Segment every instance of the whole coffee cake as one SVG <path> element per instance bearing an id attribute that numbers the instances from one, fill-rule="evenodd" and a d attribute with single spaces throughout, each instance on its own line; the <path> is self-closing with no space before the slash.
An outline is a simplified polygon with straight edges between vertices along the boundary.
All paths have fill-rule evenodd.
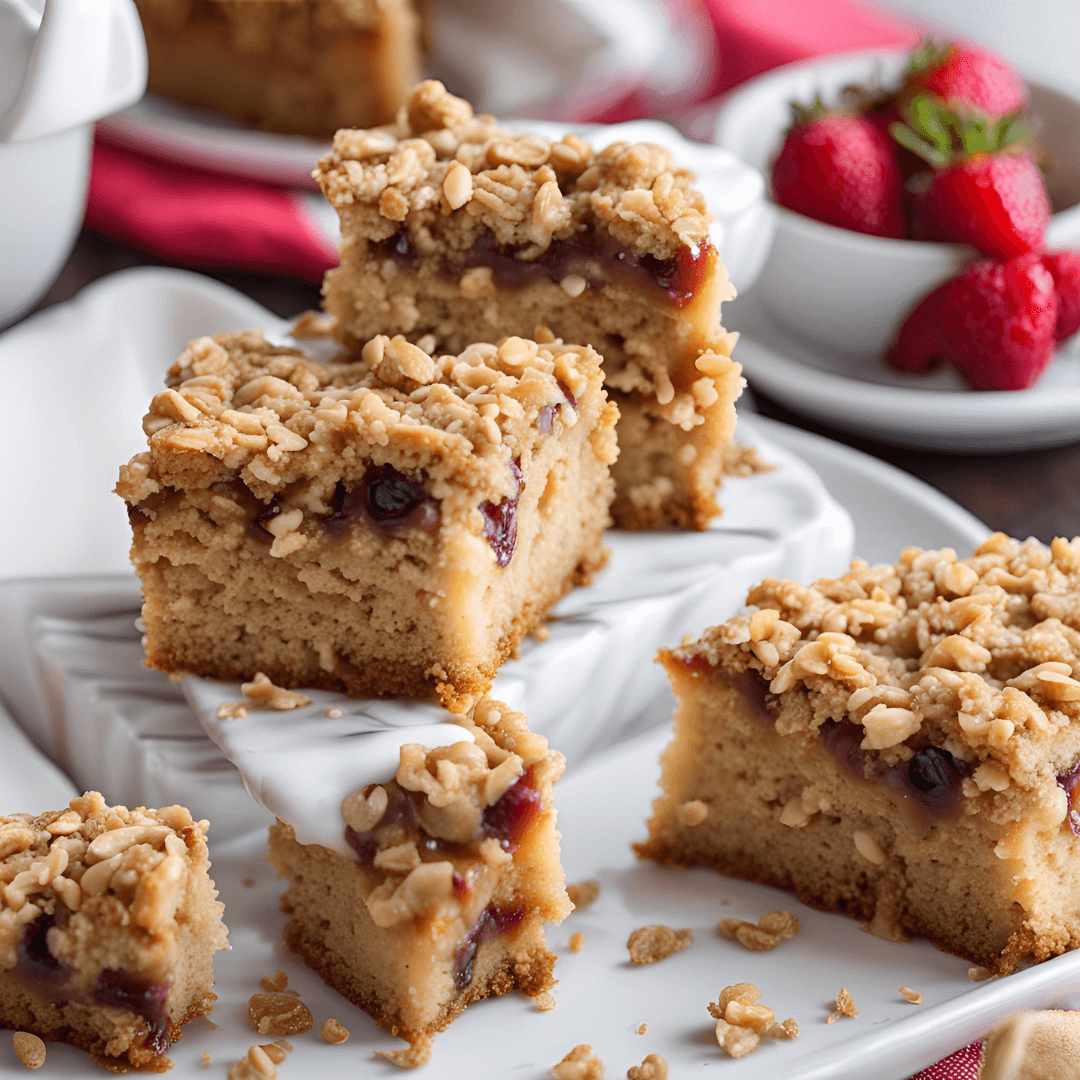
<path id="1" fill-rule="evenodd" d="M 1080 812 L 1074 803 L 1080 780 L 1080 540 L 1055 539 L 1050 547 L 994 534 L 969 558 L 958 560 L 952 550 L 904 549 L 897 564 L 872 567 L 857 561 L 848 575 L 807 586 L 771 578 L 750 591 L 747 611 L 704 633 L 699 641 L 661 654 L 678 700 L 674 738 L 663 757 L 662 791 L 638 854 L 674 865 L 704 864 L 728 874 L 794 890 L 810 906 L 852 914 L 886 937 L 922 934 L 944 949 L 999 974 L 1080 946 Z"/>
<path id="2" fill-rule="evenodd" d="M 719 510 L 714 498 L 735 424 L 734 403 L 742 388 L 739 366 L 729 358 L 737 336 L 723 331 L 719 317 L 720 302 L 735 295 L 709 235 L 710 216 L 689 172 L 676 166 L 669 151 L 654 144 L 618 142 L 599 152 L 573 134 L 558 141 L 507 130 L 431 80 L 416 87 L 392 127 L 340 131 L 314 175 L 341 218 L 341 266 L 326 274 L 325 303 L 344 342 L 359 345 L 376 333 L 402 334 L 415 341 L 431 333 L 440 347 L 459 352 L 469 341 L 532 335 L 541 324 L 568 341 L 589 343 L 603 355 L 606 385 L 621 411 L 614 516 L 621 527 L 646 527 L 673 524 L 703 529 Z"/>
<path id="3" fill-rule="evenodd" d="M 541 736 L 529 732 L 524 716 L 484 697 L 469 717 L 461 717 L 462 741 L 432 750 L 417 743 L 402 745 L 397 775 L 357 790 L 342 803 L 342 826 L 353 857 L 316 844 L 300 845 L 290 824 L 280 821 L 271 829 L 269 862 L 291 883 L 282 905 L 292 918 L 285 932 L 287 944 L 329 984 L 372 1015 L 379 1025 L 409 1042 L 411 1048 L 386 1054 L 398 1064 L 416 1066 L 428 1060 L 433 1034 L 445 1028 L 472 1002 L 518 989 L 533 998 L 551 989 L 554 957 L 545 946 L 544 923 L 560 921 L 573 909 L 564 887 L 551 789 L 566 764 Z"/>
<path id="4" fill-rule="evenodd" d="M 459 355 L 432 356 L 401 338 L 376 337 L 349 363 L 321 363 L 252 332 L 195 340 L 169 371 L 169 387 L 154 398 L 143 425 L 151 448 L 122 468 L 117 491 L 127 502 L 134 535 L 132 560 L 143 582 L 146 663 L 167 673 L 250 680 L 260 671 L 280 687 L 314 686 L 366 697 L 437 695 L 448 708 L 464 712 L 487 688 L 499 667 L 554 602 L 604 564 L 617 407 L 605 400 L 599 356 L 590 348 L 518 339 L 470 346 Z"/>
<path id="5" fill-rule="evenodd" d="M 186 1023 L 212 1011 L 213 953 L 228 946 L 222 906 L 209 873 L 205 821 L 194 822 L 188 810 L 177 806 L 156 810 L 108 806 L 100 794 L 91 792 L 73 800 L 68 808 L 34 817 L 29 815 L 0 816 L 0 1026 L 33 1034 L 47 1041 L 64 1041 L 87 1050 L 100 1066 L 116 1073 L 136 1069 L 163 1072 L 173 1065 L 165 1054 Z"/>
<path id="6" fill-rule="evenodd" d="M 328 138 L 340 127 L 389 123 L 420 73 L 423 0 L 161 0 L 136 0 L 146 37 L 150 89 L 189 105 L 207 106 L 244 123 L 277 132 Z"/>

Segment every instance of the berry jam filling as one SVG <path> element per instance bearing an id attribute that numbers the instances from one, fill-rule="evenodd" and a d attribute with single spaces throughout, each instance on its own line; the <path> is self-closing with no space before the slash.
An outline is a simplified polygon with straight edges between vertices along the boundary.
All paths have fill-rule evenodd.
<path id="1" fill-rule="evenodd" d="M 419 823 L 418 807 L 427 799 L 425 793 L 405 790 L 393 780 L 382 785 L 388 796 L 387 806 L 382 818 L 372 830 L 359 832 L 347 826 L 345 833 L 346 840 L 355 852 L 361 866 L 371 870 L 381 840 L 385 842 L 390 831 L 395 830 L 392 843 L 401 843 L 405 835 L 414 840 L 423 861 L 436 861 L 450 857 L 468 857 L 474 854 L 472 845 L 429 836 Z M 512 854 L 520 846 L 529 830 L 543 812 L 541 796 L 535 787 L 535 766 L 530 766 L 493 805 L 486 808 L 473 839 L 473 845 L 487 838 L 497 839 L 504 850 Z M 464 874 L 461 889 L 469 885 Z"/>
<path id="2" fill-rule="evenodd" d="M 438 525 L 440 518 L 438 504 L 429 496 L 421 481 L 409 478 L 391 465 L 368 467 L 360 484 L 348 490 L 339 482 L 331 502 L 333 513 L 323 521 L 326 532 L 332 536 L 341 535 L 355 519 L 360 518 L 373 527 L 383 532 L 392 533 L 403 528 L 416 527 L 432 532 Z"/>
<path id="3" fill-rule="evenodd" d="M 518 259 L 514 252 L 498 246 L 493 235 L 485 232 L 463 256 L 456 260 L 442 259 L 439 268 L 440 275 L 457 280 L 463 271 L 475 267 L 489 267 L 492 271 L 494 283 L 501 288 L 520 288 L 539 280 L 559 282 L 571 275 L 583 276 L 589 290 L 598 291 L 611 282 L 618 281 L 655 288 L 668 303 L 680 309 L 692 300 L 703 282 L 713 250 L 710 244 L 680 246 L 674 259 L 664 260 L 632 251 L 608 236 L 586 231 L 573 238 L 553 241 L 543 255 L 533 260 Z M 406 232 L 401 231 L 386 240 L 374 245 L 376 251 L 410 273 L 415 271 L 419 258 Z"/>
<path id="4" fill-rule="evenodd" d="M 17 948 L 17 962 L 13 972 L 22 984 L 58 1007 L 71 1002 L 81 1003 L 88 1000 L 103 1006 L 120 1008 L 142 1017 L 147 1027 L 146 1044 L 157 1054 L 163 1054 L 169 1046 L 165 1036 L 169 1022 L 165 1004 L 169 991 L 168 985 L 149 981 L 119 969 L 105 969 L 100 972 L 89 995 L 69 991 L 68 987 L 75 973 L 73 968 L 53 956 L 48 947 L 47 934 L 53 926 L 64 923 L 69 916 L 66 907 L 58 908 L 58 915 L 44 914 L 26 927 Z"/>
<path id="5" fill-rule="evenodd" d="M 455 954 L 455 985 L 458 992 L 462 992 L 471 984 L 475 959 L 481 944 L 494 939 L 515 928 L 520 924 L 524 916 L 524 909 L 516 909 L 507 912 L 489 905 L 480 915 Z"/>
<path id="6" fill-rule="evenodd" d="M 264 543 L 272 544 L 275 538 L 273 534 L 265 526 L 282 512 L 282 507 L 279 497 L 275 496 L 271 503 L 264 505 L 260 504 L 261 508 L 249 526 L 249 532 L 252 538 Z"/>
<path id="7" fill-rule="evenodd" d="M 1064 790 L 1068 799 L 1068 807 L 1067 820 L 1070 828 L 1075 835 L 1080 836 L 1080 783 L 1080 761 L 1077 761 L 1070 769 L 1056 777 L 1057 784 Z"/>
<path id="8" fill-rule="evenodd" d="M 483 517 L 483 535 L 496 556 L 497 565 L 501 568 L 506 567 L 512 559 L 516 545 L 517 535 L 517 508 L 523 486 L 522 475 L 518 460 L 513 458 L 510 463 L 510 470 L 517 487 L 516 493 L 511 497 L 503 499 L 498 505 L 487 502 L 481 503 L 479 508 Z"/>
<path id="9" fill-rule="evenodd" d="M 165 1037 L 169 1021 L 165 1003 L 169 993 L 168 985 L 149 981 L 122 970 L 109 968 L 102 971 L 95 983 L 91 996 L 93 1001 L 103 1006 L 119 1008 L 140 1015 L 146 1023 L 148 1031 L 146 1043 L 156 1054 L 162 1054 L 168 1049 L 168 1042 Z"/>
<path id="10" fill-rule="evenodd" d="M 972 766 L 956 759 L 947 750 L 934 746 L 927 746 L 917 751 L 909 761 L 888 765 L 860 748 L 865 732 L 861 726 L 846 720 L 825 723 L 820 730 L 821 743 L 847 772 L 860 779 L 867 779 L 881 783 L 896 793 L 925 819 L 953 819 L 960 813 L 961 781 L 972 772 Z"/>

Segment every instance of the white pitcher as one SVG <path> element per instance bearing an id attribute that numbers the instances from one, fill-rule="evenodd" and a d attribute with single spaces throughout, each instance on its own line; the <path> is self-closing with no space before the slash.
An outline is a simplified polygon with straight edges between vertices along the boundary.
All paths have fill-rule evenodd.
<path id="1" fill-rule="evenodd" d="M 93 121 L 138 101 L 146 87 L 146 55 L 140 22 L 133 0 L 47 0 L 41 15 L 41 0 L 0 0 L 0 326 L 11 321 L 33 304 L 52 283 L 69 254 L 82 221 L 87 189 Z"/>

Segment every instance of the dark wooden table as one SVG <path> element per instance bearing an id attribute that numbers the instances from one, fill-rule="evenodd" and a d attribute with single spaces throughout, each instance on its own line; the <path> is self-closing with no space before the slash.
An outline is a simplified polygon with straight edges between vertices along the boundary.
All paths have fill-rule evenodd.
<path id="1" fill-rule="evenodd" d="M 1080 534 L 1080 429 L 1075 442 L 1065 447 L 1034 451 L 971 455 L 918 451 L 898 448 L 841 433 L 805 419 L 759 394 L 755 399 L 760 413 L 851 445 L 919 477 L 960 503 L 991 527 L 1021 538 L 1033 535 L 1046 542 L 1056 535 L 1073 536 Z M 82 233 L 64 270 L 39 307 L 66 300 L 95 278 L 130 266 L 164 264 L 141 251 L 87 230 Z M 318 304 L 320 292 L 315 284 L 269 274 L 198 269 L 245 293 L 280 316 L 289 317 Z"/>

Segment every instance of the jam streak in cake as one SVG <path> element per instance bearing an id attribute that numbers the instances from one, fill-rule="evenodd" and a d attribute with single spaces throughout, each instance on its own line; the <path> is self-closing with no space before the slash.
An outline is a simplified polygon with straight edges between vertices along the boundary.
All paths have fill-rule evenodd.
<path id="1" fill-rule="evenodd" d="M 524 916 L 524 909 L 517 909 L 507 912 L 490 905 L 480 915 L 455 954 L 455 988 L 461 993 L 471 984 L 474 962 L 480 945 L 518 927 Z"/>
<path id="2" fill-rule="evenodd" d="M 692 300 L 705 278 L 710 259 L 715 259 L 715 251 L 709 243 L 681 245 L 674 258 L 663 260 L 631 250 L 609 236 L 584 231 L 569 239 L 554 239 L 543 254 L 532 260 L 519 259 L 513 251 L 499 247 L 492 233 L 484 232 L 459 259 L 440 259 L 438 273 L 456 281 L 465 270 L 477 267 L 491 268 L 493 281 L 499 288 L 521 288 L 536 281 L 547 280 L 558 283 L 571 276 L 583 277 L 589 290 L 598 291 L 613 281 L 656 290 L 658 298 L 680 310 Z M 401 230 L 388 239 L 372 245 L 377 252 L 408 272 L 416 272 L 420 259 L 405 231 Z"/>
<path id="3" fill-rule="evenodd" d="M 513 556 L 517 540 L 517 507 L 523 487 L 523 481 L 518 459 L 513 459 L 510 463 L 510 470 L 516 485 L 515 495 L 504 499 L 497 505 L 486 501 L 479 506 L 483 518 L 482 532 L 495 555 L 498 566 L 503 569 L 509 564 Z"/>
<path id="4" fill-rule="evenodd" d="M 820 728 L 821 744 L 837 761 L 840 766 L 857 778 L 870 780 L 882 784 L 901 796 L 907 806 L 915 810 L 923 823 L 932 826 L 933 820 L 951 820 L 959 815 L 963 779 L 974 771 L 972 766 L 955 758 L 947 750 L 934 746 L 927 746 L 917 751 L 909 761 L 888 765 L 862 750 L 861 744 L 865 736 L 864 728 L 847 719 L 839 721 L 829 721 Z"/>
<path id="5" fill-rule="evenodd" d="M 361 484 L 348 490 L 341 482 L 336 487 L 332 502 L 333 514 L 324 521 L 323 526 L 326 532 L 333 536 L 339 535 L 358 517 L 380 531 L 389 532 L 408 527 L 417 527 L 431 532 L 439 525 L 440 513 L 436 501 L 431 498 L 419 480 L 411 479 L 391 465 L 368 467 Z"/>
<path id="6" fill-rule="evenodd" d="M 54 914 L 44 914 L 26 927 L 17 949 L 17 962 L 12 974 L 25 986 L 56 1006 L 90 1002 L 131 1012 L 142 1017 L 147 1027 L 146 1044 L 156 1054 L 162 1054 L 169 1048 L 166 1036 L 169 1020 L 165 1004 L 169 991 L 169 985 L 149 981 L 126 971 L 110 968 L 102 969 L 89 994 L 70 990 L 68 985 L 75 973 L 72 967 L 53 956 L 47 944 L 48 931 L 59 922 Z M 67 908 L 59 907 L 58 912 L 66 914 Z"/>

